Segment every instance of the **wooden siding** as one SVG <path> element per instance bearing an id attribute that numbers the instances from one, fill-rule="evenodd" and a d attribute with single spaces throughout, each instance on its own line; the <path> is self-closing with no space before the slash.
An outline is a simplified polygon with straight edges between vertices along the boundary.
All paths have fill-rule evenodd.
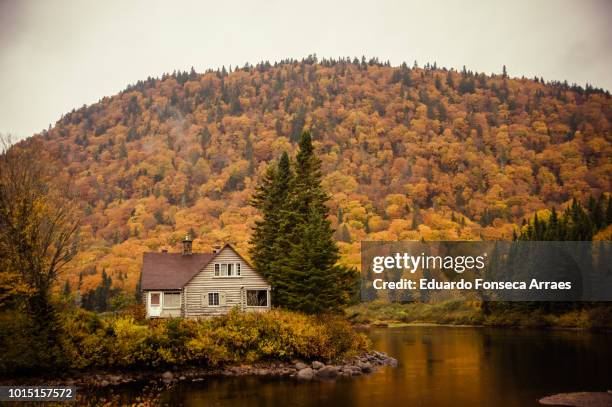
<path id="1" fill-rule="evenodd" d="M 246 290 L 253 289 L 270 290 L 269 284 L 238 255 L 231 247 L 226 247 L 184 287 L 183 293 L 185 301 L 183 313 L 184 317 L 205 317 L 225 314 L 234 307 L 249 311 L 265 311 L 270 309 L 270 296 L 268 292 L 268 307 L 246 307 Z M 214 277 L 214 263 L 240 263 L 241 277 Z M 212 292 L 219 292 L 220 306 L 208 306 L 208 294 Z"/>

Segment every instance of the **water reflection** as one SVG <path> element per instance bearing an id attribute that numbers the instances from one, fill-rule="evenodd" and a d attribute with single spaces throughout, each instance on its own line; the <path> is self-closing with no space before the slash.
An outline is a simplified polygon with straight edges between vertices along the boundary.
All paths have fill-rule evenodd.
<path id="1" fill-rule="evenodd" d="M 401 364 L 396 368 L 385 368 L 375 374 L 332 382 L 299 383 L 291 380 L 255 377 L 210 379 L 200 383 L 182 384 L 163 395 L 162 402 L 192 406 L 343 406 L 508 406 L 521 406 L 537 405 L 536 400 L 542 396 L 557 392 L 574 391 L 604 391 L 612 387 L 612 354 L 610 335 L 571 331 L 542 331 L 424 326 L 393 329 L 375 329 L 369 332 L 376 349 L 385 351 L 397 358 Z"/>

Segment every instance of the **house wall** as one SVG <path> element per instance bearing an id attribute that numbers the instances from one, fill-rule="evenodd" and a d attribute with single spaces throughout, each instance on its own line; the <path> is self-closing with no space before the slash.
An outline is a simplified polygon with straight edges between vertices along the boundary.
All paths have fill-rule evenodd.
<path id="1" fill-rule="evenodd" d="M 254 270 L 230 247 L 226 247 L 184 287 L 184 317 L 202 317 L 220 315 L 224 314 L 234 307 L 238 307 L 243 310 L 257 312 L 270 310 L 270 285 Z M 246 307 L 246 289 L 257 289 L 268 290 L 268 307 Z M 241 277 L 214 277 L 214 263 L 241 263 Z M 208 292 L 220 292 L 220 297 L 226 300 L 218 306 L 208 306 Z"/>
<path id="2" fill-rule="evenodd" d="M 162 302 L 162 308 L 160 316 L 155 318 L 163 318 L 180 317 L 183 315 L 184 301 L 184 293 L 185 292 L 181 291 L 181 308 L 165 308 Z M 143 291 L 143 296 L 142 300 L 146 310 L 146 317 L 149 318 L 151 317 L 149 310 L 149 294 L 152 292 L 157 292 L 162 293 L 162 297 L 164 291 L 154 290 L 152 291 Z M 173 290 L 170 292 L 176 292 L 180 290 Z"/>

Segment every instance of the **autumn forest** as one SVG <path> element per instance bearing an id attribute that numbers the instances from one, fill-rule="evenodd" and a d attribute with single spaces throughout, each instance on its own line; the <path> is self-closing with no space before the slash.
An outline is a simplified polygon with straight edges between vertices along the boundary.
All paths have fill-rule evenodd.
<path id="1" fill-rule="evenodd" d="M 176 72 L 138 82 L 118 94 L 65 114 L 54 126 L 23 143 L 40 140 L 62 170 L 56 180 L 71 183 L 81 207 L 80 250 L 60 279 L 67 288 L 85 293 L 103 285 L 132 292 L 138 281 L 143 251 L 177 250 L 181 238 L 188 232 L 195 238 L 193 251 L 206 251 L 223 242 L 232 243 L 245 255 L 257 212 L 248 202 L 265 170 L 285 152 L 294 157 L 302 130 L 310 129 L 314 147 L 322 163 L 323 185 L 332 197 L 328 203 L 343 264 L 358 266 L 360 240 L 438 240 L 511 239 L 526 218 L 545 217 L 549 208 L 564 209 L 574 197 L 580 201 L 612 192 L 612 100 L 608 91 L 537 78 L 514 77 L 500 66 L 500 73 L 490 75 L 465 70 L 449 70 L 432 64 L 392 66 L 376 59 L 319 60 L 311 56 L 299 61 L 269 62 L 204 72 Z M 609 239 L 610 227 L 600 232 L 600 238 Z"/>

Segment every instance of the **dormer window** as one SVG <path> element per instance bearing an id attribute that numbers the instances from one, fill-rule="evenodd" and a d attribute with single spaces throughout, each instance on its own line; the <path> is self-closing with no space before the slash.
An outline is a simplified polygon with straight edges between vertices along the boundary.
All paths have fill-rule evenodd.
<path id="1" fill-rule="evenodd" d="M 214 277 L 241 277 L 241 263 L 214 263 Z"/>

